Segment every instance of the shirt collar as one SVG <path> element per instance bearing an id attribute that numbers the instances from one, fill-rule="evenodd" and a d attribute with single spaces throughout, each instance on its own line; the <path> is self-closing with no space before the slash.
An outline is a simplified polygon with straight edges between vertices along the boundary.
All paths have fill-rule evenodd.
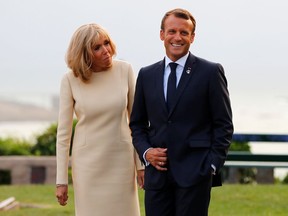
<path id="1" fill-rule="evenodd" d="M 184 68 L 186 61 L 189 55 L 189 51 L 188 53 L 179 59 L 174 63 L 176 63 Z M 165 59 L 165 69 L 169 64 L 169 63 L 173 62 L 166 54 Z"/>

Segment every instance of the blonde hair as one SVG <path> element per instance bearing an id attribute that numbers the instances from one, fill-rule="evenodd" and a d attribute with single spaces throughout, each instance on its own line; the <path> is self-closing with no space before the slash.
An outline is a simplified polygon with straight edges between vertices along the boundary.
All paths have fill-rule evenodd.
<path id="1" fill-rule="evenodd" d="M 114 43 L 111 39 L 107 31 L 99 25 L 91 23 L 93 24 L 88 24 L 80 26 L 75 32 L 72 37 L 66 54 L 66 61 L 67 65 L 73 72 L 75 77 L 79 77 L 83 82 L 88 82 L 93 72 L 91 66 L 92 68 L 93 56 L 93 50 L 101 37 L 107 38 L 110 44 L 112 52 L 112 56 L 116 55 L 116 47 Z"/>

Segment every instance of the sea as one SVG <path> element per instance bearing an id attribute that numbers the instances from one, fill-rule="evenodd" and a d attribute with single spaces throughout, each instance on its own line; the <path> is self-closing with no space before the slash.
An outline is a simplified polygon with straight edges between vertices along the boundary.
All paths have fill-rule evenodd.
<path id="1" fill-rule="evenodd" d="M 15 137 L 15 138 L 24 139 L 32 143 L 36 141 L 36 136 L 44 132 L 51 124 L 56 122 L 50 121 L 0 121 L 0 138 Z M 281 143 L 271 143 L 251 142 L 250 144 L 252 153 L 264 153 L 283 154 L 283 152 L 288 152 L 288 145 Z M 276 178 L 283 179 L 288 173 L 288 169 L 284 168 L 276 168 L 274 174 Z"/>
<path id="2" fill-rule="evenodd" d="M 42 133 L 53 123 L 55 122 L 51 121 L 0 121 L 0 138 L 15 137 L 13 138 L 24 139 L 33 143 L 33 142 L 36 138 L 36 136 L 41 134 Z"/>

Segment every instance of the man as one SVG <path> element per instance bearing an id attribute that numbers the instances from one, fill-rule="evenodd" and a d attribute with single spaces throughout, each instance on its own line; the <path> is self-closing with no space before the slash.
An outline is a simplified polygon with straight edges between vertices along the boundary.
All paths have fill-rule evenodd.
<path id="1" fill-rule="evenodd" d="M 224 163 L 231 140 L 233 131 L 232 114 L 226 80 L 222 66 L 194 56 L 188 51 L 194 40 L 196 23 L 194 18 L 188 11 L 181 9 L 175 9 L 166 13 L 162 20 L 160 34 L 160 38 L 164 43 L 166 54 L 164 60 L 143 68 L 139 72 L 137 81 L 133 108 L 130 121 L 130 127 L 132 131 L 133 143 L 142 161 L 146 164 L 144 185 L 145 193 L 145 207 L 147 216 L 204 216 L 208 214 L 211 186 L 221 186 L 221 180 L 219 171 Z M 176 63 L 176 79 L 173 84 L 178 87 L 171 90 L 169 74 L 175 74 L 174 67 L 169 65 L 170 61 Z"/>

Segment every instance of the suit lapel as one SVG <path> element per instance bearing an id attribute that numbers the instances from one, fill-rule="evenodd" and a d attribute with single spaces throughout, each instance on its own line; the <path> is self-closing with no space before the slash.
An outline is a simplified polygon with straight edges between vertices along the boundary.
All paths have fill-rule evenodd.
<path id="1" fill-rule="evenodd" d="M 168 112 L 167 109 L 165 98 L 163 86 L 164 78 L 164 72 L 165 60 L 161 61 L 160 61 L 157 67 L 155 72 L 156 76 L 156 87 L 155 92 L 157 92 L 160 103 L 160 104 L 165 112 Z"/>
<path id="2" fill-rule="evenodd" d="M 189 81 L 193 75 L 195 71 L 195 56 L 190 53 L 186 61 L 185 66 L 182 73 L 177 89 L 176 98 L 175 102 L 171 109 L 169 113 L 169 117 L 171 115 L 174 110 L 174 109 L 180 98 L 185 88 L 189 82 Z"/>

